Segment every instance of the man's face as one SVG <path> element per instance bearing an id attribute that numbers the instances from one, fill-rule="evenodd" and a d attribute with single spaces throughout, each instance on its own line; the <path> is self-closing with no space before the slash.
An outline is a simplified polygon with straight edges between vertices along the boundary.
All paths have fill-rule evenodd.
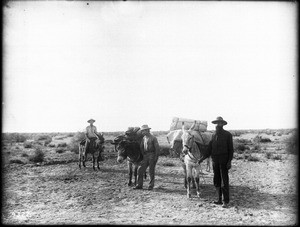
<path id="1" fill-rule="evenodd" d="M 222 122 L 218 122 L 216 125 L 216 130 L 218 130 L 222 129 L 224 124 Z"/>
<path id="2" fill-rule="evenodd" d="M 144 135 L 146 135 L 150 133 L 149 129 L 145 129 L 147 130 L 143 130 L 140 132 Z"/>

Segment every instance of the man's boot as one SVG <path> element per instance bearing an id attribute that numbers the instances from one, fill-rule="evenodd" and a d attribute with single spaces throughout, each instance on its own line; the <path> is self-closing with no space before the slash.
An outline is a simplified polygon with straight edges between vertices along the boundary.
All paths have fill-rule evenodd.
<path id="1" fill-rule="evenodd" d="M 213 201 L 213 203 L 218 205 L 222 205 L 222 194 L 221 187 L 216 187 L 217 200 Z"/>

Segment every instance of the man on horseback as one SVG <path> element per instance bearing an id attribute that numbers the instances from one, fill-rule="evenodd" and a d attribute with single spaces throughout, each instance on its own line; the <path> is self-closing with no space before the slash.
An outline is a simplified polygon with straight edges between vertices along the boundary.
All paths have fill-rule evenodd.
<path id="1" fill-rule="evenodd" d="M 200 163 L 211 155 L 212 159 L 214 176 L 213 181 L 216 188 L 218 198 L 216 199 L 218 200 L 213 202 L 216 204 L 222 204 L 222 194 L 223 196 L 223 203 L 222 207 L 227 209 L 229 202 L 229 180 L 228 171 L 231 167 L 231 163 L 233 156 L 233 141 L 231 133 L 223 129 L 223 126 L 228 123 L 221 117 L 217 117 L 217 119 L 211 122 L 216 125 L 216 130 L 212 137 L 211 141 L 209 143 L 208 147 L 207 154 L 200 158 L 199 163 Z"/>
<path id="2" fill-rule="evenodd" d="M 91 120 L 86 121 L 91 124 L 90 125 L 86 127 L 85 139 L 86 139 L 85 146 L 85 150 L 86 152 L 91 143 L 92 146 L 96 146 L 100 141 L 100 139 L 98 135 L 96 126 L 95 126 L 92 124 L 96 121 L 93 119 L 89 119 Z"/>

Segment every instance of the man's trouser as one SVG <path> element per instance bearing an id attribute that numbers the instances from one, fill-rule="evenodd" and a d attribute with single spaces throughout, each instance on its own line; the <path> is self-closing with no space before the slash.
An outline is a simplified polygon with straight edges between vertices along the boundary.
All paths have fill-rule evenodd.
<path id="1" fill-rule="evenodd" d="M 216 187 L 219 198 L 217 199 L 221 200 L 222 198 L 222 193 L 223 195 L 223 200 L 225 203 L 229 203 L 229 179 L 227 165 L 228 160 L 228 156 L 227 155 L 225 156 L 220 156 L 212 157 L 213 170 L 214 174 L 213 181 L 215 187 Z"/>
<path id="2" fill-rule="evenodd" d="M 138 178 L 137 176 L 138 187 L 143 187 L 143 177 L 146 170 L 149 165 L 149 172 L 150 178 L 149 187 L 154 187 L 155 171 L 156 162 L 157 162 L 155 151 L 151 153 L 145 153 L 143 159 L 138 168 Z"/>

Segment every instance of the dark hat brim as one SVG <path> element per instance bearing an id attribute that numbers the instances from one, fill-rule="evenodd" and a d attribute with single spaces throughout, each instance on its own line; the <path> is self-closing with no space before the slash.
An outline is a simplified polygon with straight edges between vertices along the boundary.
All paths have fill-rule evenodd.
<path id="1" fill-rule="evenodd" d="M 227 122 L 224 120 L 215 120 L 211 122 L 214 124 L 219 124 L 217 123 L 221 122 L 224 124 L 222 125 L 227 125 Z"/>

